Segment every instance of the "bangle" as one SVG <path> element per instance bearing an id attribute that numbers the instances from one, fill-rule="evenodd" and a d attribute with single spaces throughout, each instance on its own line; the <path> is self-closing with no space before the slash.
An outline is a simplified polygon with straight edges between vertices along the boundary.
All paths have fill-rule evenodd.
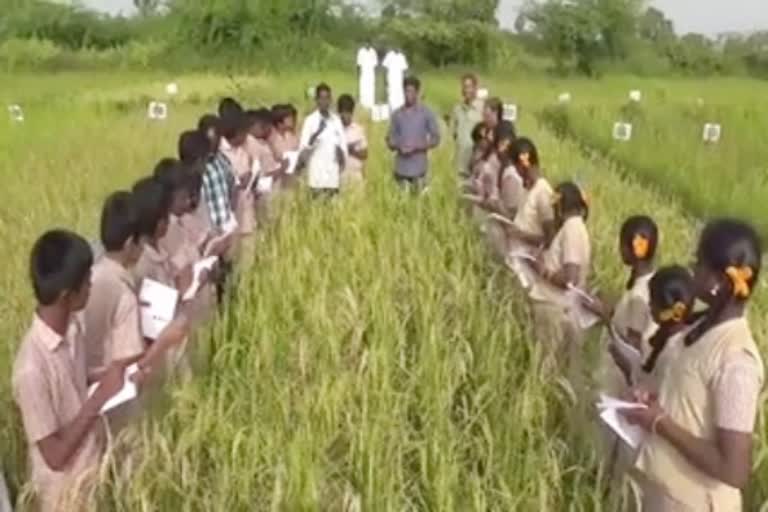
<path id="1" fill-rule="evenodd" d="M 657 435 L 658 435 L 658 433 L 657 429 L 658 425 L 666 416 L 667 415 L 663 413 L 659 413 L 655 418 L 652 423 L 651 430 L 652 434 Z"/>

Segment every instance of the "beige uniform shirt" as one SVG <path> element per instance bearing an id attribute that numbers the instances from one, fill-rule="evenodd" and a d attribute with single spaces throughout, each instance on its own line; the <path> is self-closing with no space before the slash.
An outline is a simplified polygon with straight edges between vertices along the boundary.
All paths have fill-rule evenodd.
<path id="1" fill-rule="evenodd" d="M 619 333 L 626 339 L 629 331 L 634 331 L 640 333 L 644 339 L 652 335 L 656 327 L 651 315 L 649 303 L 649 283 L 654 274 L 649 274 L 636 279 L 633 287 L 625 292 L 617 303 L 611 321 Z M 600 372 L 599 379 L 601 390 L 611 396 L 619 396 L 627 386 L 625 377 L 613 360 L 607 348 L 613 342 L 607 330 L 602 334 Z M 644 342 L 643 356 L 647 357 L 651 349 Z"/>
<path id="2" fill-rule="evenodd" d="M 514 220 L 515 225 L 520 229 L 528 233 L 540 236 L 544 236 L 544 231 L 543 227 L 544 223 L 554 219 L 553 200 L 554 191 L 548 181 L 543 178 L 539 178 L 531 188 L 525 192 L 523 200 Z"/>
<path id="3" fill-rule="evenodd" d="M 175 288 L 175 279 L 176 273 L 169 254 L 161 248 L 155 248 L 146 243 L 141 257 L 132 271 L 136 280 L 137 289 L 140 289 L 141 283 L 144 279 L 150 279 L 170 287 Z"/>
<path id="4" fill-rule="evenodd" d="M 572 283 L 579 288 L 584 289 L 587 282 L 591 259 L 591 246 L 588 232 L 582 216 L 573 216 L 566 219 L 549 247 L 543 255 L 544 267 L 552 274 L 561 272 L 566 265 L 577 265 L 580 269 L 578 282 Z M 566 304 L 565 291 L 554 286 L 542 279 L 537 279 L 531 290 L 531 298 L 536 301 L 548 302 L 555 304 Z"/>
<path id="5" fill-rule="evenodd" d="M 139 304 L 135 279 L 131 273 L 118 263 L 104 255 L 92 268 L 92 285 L 89 300 L 84 313 L 85 325 L 85 347 L 87 366 L 90 371 L 105 367 L 113 361 L 130 357 L 140 354 L 145 350 L 145 343 L 141 332 Z"/>
<path id="6" fill-rule="evenodd" d="M 674 361 L 674 371 L 667 371 L 660 385 L 659 402 L 666 414 L 678 425 L 697 437 L 714 443 L 718 426 L 724 423 L 719 413 L 728 406 L 720 392 L 723 370 L 729 365 L 729 361 L 746 358 L 751 364 L 742 368 L 739 373 L 750 372 L 759 386 L 752 390 L 752 419 L 757 406 L 756 395 L 764 380 L 764 369 L 762 360 L 753 338 L 746 318 L 738 318 L 721 324 L 711 329 L 692 345 L 682 348 Z M 662 437 L 649 435 L 640 449 L 635 468 L 663 494 L 691 510 L 738 511 L 743 510 L 740 491 L 703 473 L 692 465 L 683 454 Z"/>
<path id="7" fill-rule="evenodd" d="M 357 123 L 353 122 L 345 128 L 345 133 L 347 144 L 357 150 L 362 150 L 367 149 L 368 143 L 365 131 L 362 126 Z M 342 178 L 356 180 L 362 179 L 362 174 L 364 166 L 364 162 L 358 159 L 350 154 L 346 160 L 344 174 L 348 174 Z"/>
<path id="8" fill-rule="evenodd" d="M 199 244 L 196 244 L 196 239 L 192 237 L 192 232 L 183 225 L 187 219 L 171 215 L 170 217 L 168 230 L 165 237 L 160 240 L 160 247 L 168 256 L 173 269 L 176 274 L 187 266 L 196 262 L 201 258 L 199 248 Z"/>
<path id="9" fill-rule="evenodd" d="M 504 169 L 502 174 L 500 194 L 500 198 L 502 205 L 506 212 L 517 212 L 520 208 L 525 195 L 525 189 L 522 180 L 514 166 L 509 166 Z"/>
<path id="10" fill-rule="evenodd" d="M 84 484 L 88 474 L 98 466 L 105 449 L 106 438 L 104 424 L 101 420 L 96 422 L 66 466 L 62 471 L 54 471 L 47 465 L 38 447 L 38 442 L 56 433 L 75 419 L 87 398 L 87 374 L 83 338 L 83 327 L 80 321 L 74 319 L 66 335 L 62 338 L 36 315 L 22 342 L 14 364 L 13 373 L 13 390 L 14 398 L 21 412 L 28 448 L 33 484 L 40 498 L 43 511 L 84 509 L 80 507 L 59 503 L 64 499 L 70 499 L 73 490 Z"/>

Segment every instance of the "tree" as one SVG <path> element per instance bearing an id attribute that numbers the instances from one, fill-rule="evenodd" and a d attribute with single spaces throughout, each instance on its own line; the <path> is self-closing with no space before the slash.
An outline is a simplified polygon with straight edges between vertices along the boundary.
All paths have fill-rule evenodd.
<path id="1" fill-rule="evenodd" d="M 590 75 L 594 74 L 597 61 L 601 59 L 619 60 L 627 57 L 637 30 L 637 22 L 641 0 L 552 0 L 542 3 L 529 0 L 516 23 L 517 28 L 531 27 L 529 31 L 552 55 L 558 67 L 563 70 L 573 63 L 580 72 Z"/>
<path id="2" fill-rule="evenodd" d="M 498 6 L 498 0 L 386 0 L 381 14 L 386 17 L 391 17 L 403 15 L 424 16 L 440 21 L 451 22 L 466 21 L 470 20 L 497 25 L 496 14 Z"/>
<path id="3" fill-rule="evenodd" d="M 140 16 L 146 17 L 157 13 L 161 3 L 161 0 L 133 0 L 134 5 L 138 11 Z"/>

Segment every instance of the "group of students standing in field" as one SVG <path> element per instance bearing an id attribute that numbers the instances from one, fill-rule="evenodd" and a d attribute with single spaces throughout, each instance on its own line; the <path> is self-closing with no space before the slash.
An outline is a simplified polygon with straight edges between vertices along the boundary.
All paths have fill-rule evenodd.
<path id="1" fill-rule="evenodd" d="M 626 482 L 631 490 L 630 508 L 651 512 L 742 511 L 742 491 L 749 482 L 754 431 L 765 370 L 746 315 L 761 269 L 762 243 L 754 228 L 746 222 L 730 219 L 713 220 L 705 226 L 694 251 L 694 265 L 658 267 L 655 263 L 661 232 L 652 217 L 640 214 L 624 220 L 617 235 L 618 257 L 627 269 L 627 283 L 618 301 L 612 302 L 584 293 L 593 263 L 588 225 L 590 203 L 584 191 L 570 180 L 553 186 L 547 181 L 534 141 L 516 135 L 513 125 L 504 122 L 500 100 L 478 101 L 476 76 L 468 75 L 462 78 L 463 102 L 455 108 L 452 118 L 458 170 L 465 179 L 467 197 L 495 253 L 515 271 L 529 300 L 535 340 L 542 350 L 542 372 L 558 371 L 575 380 L 587 370 L 595 377 L 594 387 L 606 395 L 642 404 L 642 408 L 621 409 L 619 413 L 631 424 L 639 426 L 647 433 L 639 447 L 633 450 L 604 425 L 597 427 L 606 470 L 611 476 L 612 491 L 621 492 Z M 584 341 L 587 333 L 578 316 L 582 307 L 598 318 L 604 327 L 598 368 L 586 368 Z M 624 341 L 635 348 L 639 358 L 619 348 Z"/>
<path id="2" fill-rule="evenodd" d="M 126 436 L 115 437 L 143 413 L 150 400 L 170 377 L 190 378 L 194 372 L 195 340 L 227 296 L 229 278 L 253 261 L 254 231 L 275 212 L 270 203 L 276 195 L 298 183 L 298 171 L 306 172 L 308 185 L 315 195 L 335 194 L 343 184 L 361 183 L 368 148 L 364 129 L 353 120 L 355 102 L 349 94 L 339 97 L 337 114 L 331 111 L 331 88 L 321 83 L 316 89 L 317 109 L 305 118 L 301 132 L 296 134 L 297 110 L 289 104 L 247 111 L 232 97 L 221 100 L 218 114 L 203 115 L 196 127 L 179 134 L 176 157 L 161 158 L 149 175 L 137 181 L 132 188 L 111 193 L 102 204 L 98 250 L 78 234 L 60 228 L 46 232 L 34 244 L 28 264 L 37 305 L 29 327 L 20 344 L 13 367 L 12 386 L 28 446 L 31 499 L 23 502 L 45 512 L 91 509 L 98 468 L 116 439 L 126 442 Z M 173 319 L 151 339 L 143 326 L 143 309 L 151 305 L 139 297 L 147 279 L 176 290 L 179 298 Z M 104 406 L 125 386 L 127 378 L 138 386 L 139 398 L 105 411 Z M 216 260 L 212 267 L 195 275 L 195 266 L 203 260 Z M 0 510 L 8 506 L 8 500 L 0 500 Z"/>
<path id="3" fill-rule="evenodd" d="M 100 225 L 101 254 L 97 258 L 84 238 L 64 229 L 43 233 L 31 250 L 30 275 L 37 304 L 30 326 L 19 348 L 13 370 L 13 396 L 20 410 L 29 451 L 32 485 L 41 511 L 86 509 L 98 468 L 113 438 L 142 413 L 152 392 L 174 375 L 188 377 L 194 373 L 191 355 L 201 328 L 224 300 L 233 269 L 247 267 L 252 258 L 254 230 L 271 215 L 270 200 L 297 182 L 296 166 L 305 170 L 308 186 L 316 197 L 334 196 L 345 183 L 361 182 L 368 153 L 365 130 L 353 121 L 355 102 L 348 94 L 339 98 L 337 113 L 332 112 L 331 88 L 321 83 L 315 90 L 316 110 L 307 116 L 298 134 L 296 109 L 289 105 L 246 111 L 233 99 L 222 99 L 217 115 L 207 115 L 178 138 L 177 157 L 160 159 L 152 173 L 128 189 L 111 193 L 103 204 Z M 746 318 L 747 305 L 754 292 L 761 266 L 761 241 L 752 226 L 737 220 L 718 220 L 707 224 L 700 237 L 692 269 L 680 266 L 657 268 L 654 262 L 661 236 L 652 218 L 641 214 L 625 220 L 618 235 L 619 256 L 628 269 L 627 285 L 615 304 L 593 296 L 574 301 L 572 290 L 585 290 L 593 263 L 588 225 L 589 199 L 573 181 L 551 186 L 541 166 L 535 142 L 516 134 L 514 125 L 504 119 L 502 101 L 477 99 L 477 78 L 469 74 L 462 79 L 463 100 L 450 117 L 457 167 L 472 202 L 472 212 L 481 223 L 494 251 L 518 274 L 531 306 L 534 336 L 543 353 L 541 372 L 584 373 L 583 344 L 586 333 L 574 312 L 584 306 L 606 325 L 597 381 L 603 393 L 644 404 L 643 408 L 621 410 L 626 419 L 649 433 L 637 450 L 628 449 L 609 430 L 601 431 L 606 461 L 618 484 L 629 476 L 644 511 L 740 511 L 741 491 L 749 480 L 753 433 L 764 367 Z M 393 114 L 386 145 L 395 153 L 395 177 L 405 188 L 420 190 L 425 184 L 429 151 L 440 143 L 440 131 L 433 112 L 419 102 L 420 82 L 411 76 L 404 81 L 405 105 Z M 198 293 L 179 303 L 174 319 L 152 339 L 142 331 L 141 283 L 148 278 L 184 293 L 192 285 L 194 264 L 211 255 L 219 261 L 210 271 L 201 273 Z M 129 378 L 140 386 L 139 398 L 102 414 L 102 408 L 125 384 L 127 368 L 135 368 Z M 633 345 L 641 357 L 634 360 L 618 349 L 617 337 Z"/>

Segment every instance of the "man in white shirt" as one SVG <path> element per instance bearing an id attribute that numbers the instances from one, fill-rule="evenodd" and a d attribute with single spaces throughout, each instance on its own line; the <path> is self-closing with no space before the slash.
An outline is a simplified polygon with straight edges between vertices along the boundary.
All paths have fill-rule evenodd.
<path id="1" fill-rule="evenodd" d="M 339 117 L 330 111 L 332 100 L 331 88 L 326 84 L 322 83 L 315 88 L 315 96 L 317 109 L 304 120 L 300 141 L 300 151 L 306 154 L 308 173 L 308 183 L 314 194 L 324 196 L 332 196 L 339 192 L 340 184 L 340 174 L 345 165 L 347 157 L 347 146 L 344 127 Z"/>
<path id="2" fill-rule="evenodd" d="M 394 112 L 405 104 L 403 84 L 404 74 L 408 67 L 407 60 L 403 54 L 396 50 L 390 50 L 386 55 L 381 65 L 387 69 L 387 78 L 388 100 L 391 112 Z"/>
<path id="3" fill-rule="evenodd" d="M 373 108 L 375 104 L 375 84 L 376 80 L 375 71 L 378 64 L 378 55 L 375 49 L 369 43 L 365 46 L 360 48 L 357 55 L 357 65 L 359 68 L 359 97 L 360 105 L 369 109 Z"/>

